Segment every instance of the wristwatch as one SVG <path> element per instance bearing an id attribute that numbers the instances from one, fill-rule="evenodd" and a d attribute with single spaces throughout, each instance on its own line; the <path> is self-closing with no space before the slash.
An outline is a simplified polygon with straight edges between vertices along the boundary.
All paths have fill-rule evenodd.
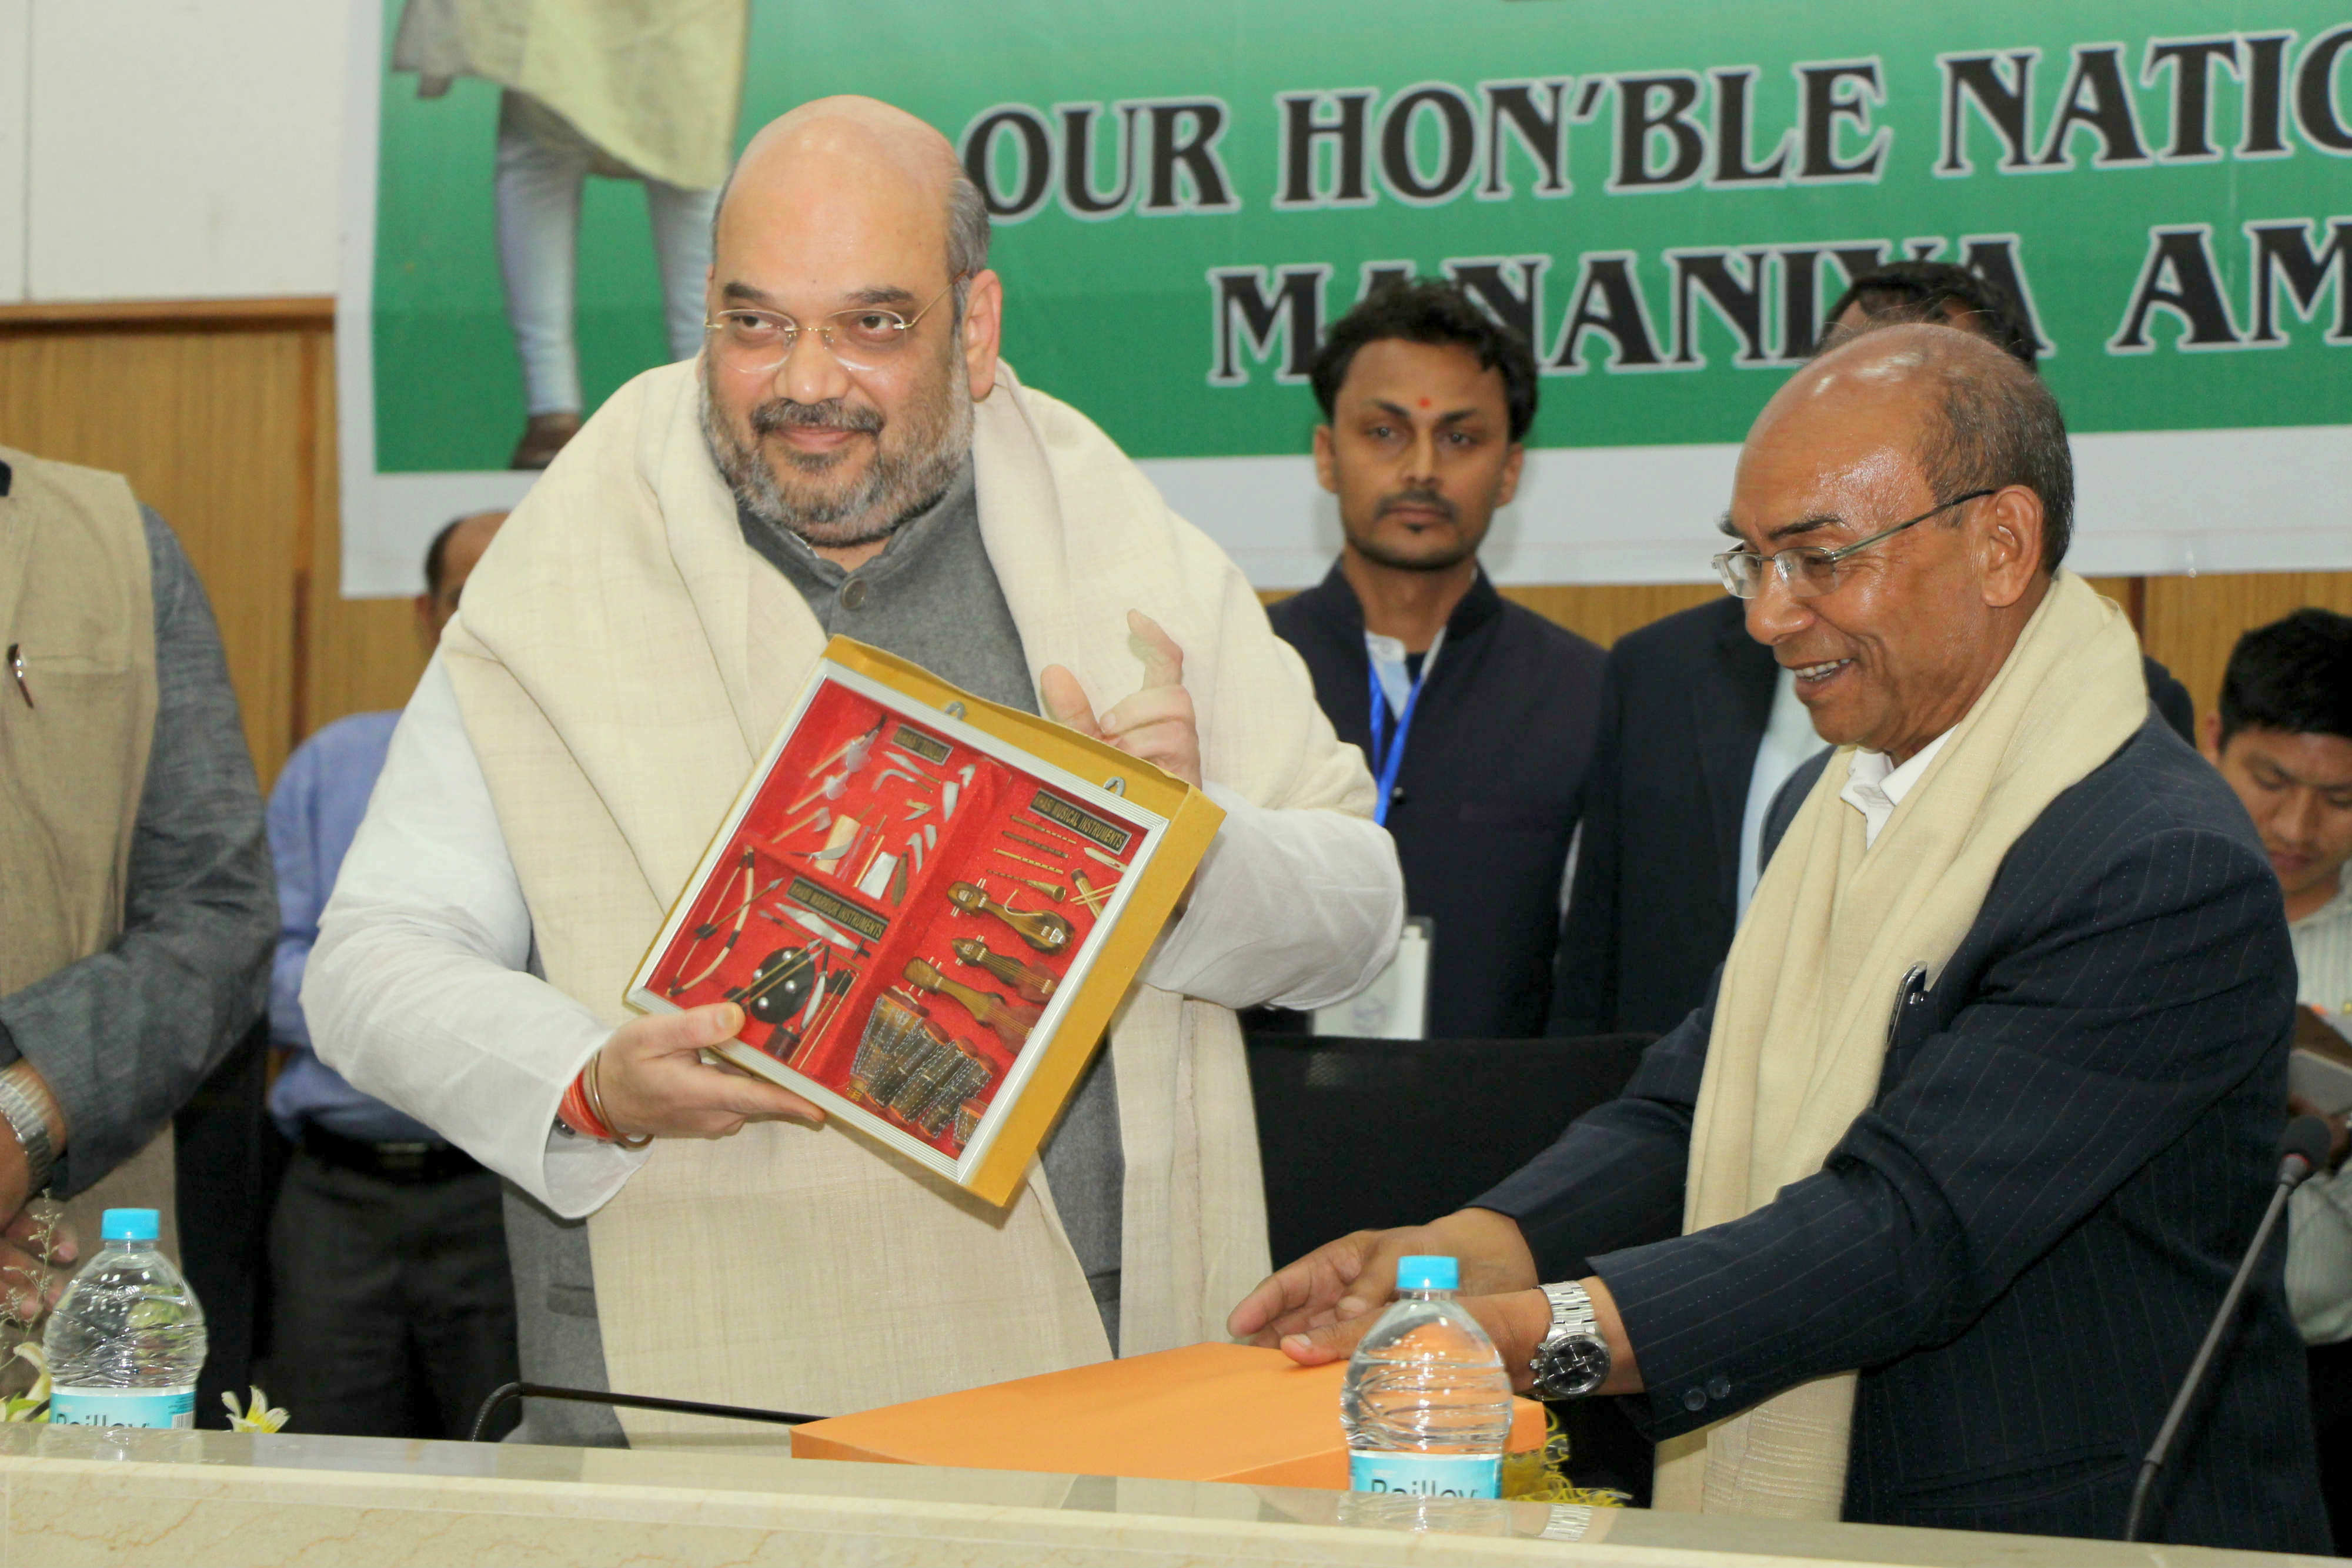
<path id="1" fill-rule="evenodd" d="M 1588 1291 L 1580 1283 L 1570 1281 L 1541 1286 L 1551 1308 L 1551 1328 L 1537 1347 L 1529 1363 L 1535 1391 L 1548 1400 L 1580 1397 L 1593 1393 L 1606 1381 L 1612 1367 L 1611 1352 L 1598 1327 L 1597 1317 Z"/>
<path id="2" fill-rule="evenodd" d="M 12 1063 L 8 1069 L 0 1071 L 0 1114 L 23 1147 L 28 1171 L 28 1194 L 38 1194 L 46 1187 L 56 1155 L 52 1125 L 43 1105 L 20 1083 L 17 1071 L 22 1063 Z"/>

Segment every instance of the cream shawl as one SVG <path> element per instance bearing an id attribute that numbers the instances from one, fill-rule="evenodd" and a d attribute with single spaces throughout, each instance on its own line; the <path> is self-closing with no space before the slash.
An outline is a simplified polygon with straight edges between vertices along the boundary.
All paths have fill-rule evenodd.
<path id="1" fill-rule="evenodd" d="M 441 649 L 528 901 L 547 979 L 617 1025 L 625 983 L 821 650 L 825 638 L 797 591 L 751 552 L 700 433 L 696 365 L 649 371 L 615 393 L 534 488 L 477 571 Z M 763 1124 L 722 1142 L 668 1141 L 590 1225 L 604 1344 L 612 1387 L 834 1415 L 1097 1361 L 1110 1348 L 1039 1167 L 1009 1209 L 998 1211 L 850 1133 Z M 1358 753 L 1336 741 L 1297 656 L 1273 635 L 1250 586 L 1217 546 L 1172 514 L 1139 470 L 1086 418 L 1003 373 L 976 413 L 974 448 L 981 532 L 1034 674 L 1050 662 L 1072 668 L 1099 707 L 1130 693 L 1141 678 L 1123 612 L 1144 609 L 1186 650 L 1184 679 L 1201 718 L 1204 775 L 1261 805 L 1370 814 L 1371 787 Z M 1222 1336 L 1223 1312 L 1266 1271 L 1266 1238 L 1249 1087 L 1237 1024 L 1228 1009 L 1137 986 L 1110 1030 L 1125 1152 L 1123 1353 L 1135 1354 Z M 695 1425 L 627 1412 L 633 1434 Z"/>
<path id="2" fill-rule="evenodd" d="M 2056 796 L 2099 767 L 2143 724 L 2147 704 L 2137 638 L 2119 611 L 2073 574 L 2062 570 L 1999 673 L 1866 852 L 1862 814 L 1841 800 L 1853 749 L 1833 757 L 1781 841 L 1737 935 L 1723 973 L 1694 1124 L 1685 1203 L 1685 1233 L 1742 1217 L 1769 1202 L 1782 1186 L 1817 1172 L 1858 1114 L 1874 1103 L 1902 977 L 1923 964 L 1932 984 L 1973 922 L 2007 852 Z M 1851 1372 L 1817 1379 L 1660 1448 L 1655 1505 L 1664 1509 L 1833 1520 L 1841 1515 L 1855 1382 Z"/>

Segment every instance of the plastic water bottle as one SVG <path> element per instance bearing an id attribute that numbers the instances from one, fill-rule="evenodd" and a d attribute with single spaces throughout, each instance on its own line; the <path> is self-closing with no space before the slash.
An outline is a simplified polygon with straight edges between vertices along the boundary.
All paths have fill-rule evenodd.
<path id="1" fill-rule="evenodd" d="M 102 1248 L 75 1279 L 52 1313 L 43 1341 L 52 1382 L 51 1424 L 118 1427 L 194 1427 L 194 1386 L 208 1347 L 203 1311 L 186 1281 L 157 1248 L 158 1213 L 152 1209 L 106 1209 L 101 1221 Z"/>
<path id="2" fill-rule="evenodd" d="M 1414 1256 L 1398 1261 L 1398 1297 L 1357 1345 L 1342 1389 L 1342 1419 L 1350 1448 L 1350 1490 L 1431 1497 L 1495 1498 L 1499 1495 L 1500 1466 L 1513 1420 L 1510 1380 L 1486 1333 L 1454 1298 L 1459 1269 L 1454 1258 Z"/>

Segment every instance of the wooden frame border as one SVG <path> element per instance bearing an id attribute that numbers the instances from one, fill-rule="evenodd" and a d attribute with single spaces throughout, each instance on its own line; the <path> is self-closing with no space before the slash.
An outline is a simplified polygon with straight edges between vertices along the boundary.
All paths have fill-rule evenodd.
<path id="1" fill-rule="evenodd" d="M 51 301 L 0 305 L 0 332 L 58 330 L 260 330 L 332 326 L 335 311 L 335 298 L 323 295 L 244 298 Z"/>

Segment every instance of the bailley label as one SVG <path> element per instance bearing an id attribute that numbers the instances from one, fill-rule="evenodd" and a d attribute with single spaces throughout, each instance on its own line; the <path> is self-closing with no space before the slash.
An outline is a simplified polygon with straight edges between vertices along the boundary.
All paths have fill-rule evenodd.
<path id="1" fill-rule="evenodd" d="M 191 1429 L 194 1426 L 194 1391 L 193 1385 L 168 1388 L 110 1389 L 53 1389 L 48 1421 L 60 1427 L 72 1426 Z"/>
<path id="2" fill-rule="evenodd" d="M 791 902 L 878 943 L 887 934 L 889 925 L 886 917 L 841 897 L 805 877 L 794 878 L 785 895 Z"/>
<path id="3" fill-rule="evenodd" d="M 1430 1453 L 1388 1450 L 1354 1450 L 1350 1453 L 1349 1490 L 1360 1492 L 1400 1494 L 1423 1498 L 1499 1498 L 1500 1456 L 1492 1454 Z"/>
<path id="4" fill-rule="evenodd" d="M 953 753 L 949 743 L 922 733 L 907 725 L 900 725 L 894 731 L 892 744 L 937 764 L 945 764 Z"/>
<path id="5" fill-rule="evenodd" d="M 1132 831 L 1118 825 L 1050 793 L 1041 790 L 1034 798 L 1031 808 L 1039 815 L 1081 835 L 1114 853 L 1123 853 L 1134 836 Z"/>

